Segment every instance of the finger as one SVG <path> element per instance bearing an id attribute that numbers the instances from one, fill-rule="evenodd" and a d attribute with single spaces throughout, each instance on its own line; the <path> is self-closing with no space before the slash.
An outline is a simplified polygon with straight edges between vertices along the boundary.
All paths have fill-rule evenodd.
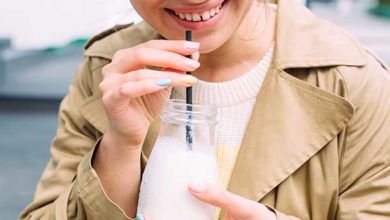
<path id="1" fill-rule="evenodd" d="M 182 71 L 170 68 L 162 68 L 161 72 L 162 71 L 173 72 L 183 74 L 187 73 L 184 71 Z"/>
<path id="2" fill-rule="evenodd" d="M 146 47 L 158 49 L 178 53 L 182 55 L 189 55 L 199 50 L 200 46 L 201 45 L 197 42 L 193 42 L 182 40 L 152 40 L 143 44 L 137 45 L 140 47 L 144 46 Z"/>
<path id="3" fill-rule="evenodd" d="M 102 101 L 106 110 L 110 112 L 121 113 L 126 112 L 128 108 L 128 106 L 129 98 L 125 96 L 122 95 L 119 88 L 117 88 L 108 91 L 104 93 L 102 97 Z"/>
<path id="4" fill-rule="evenodd" d="M 172 87 L 188 87 L 192 85 L 190 83 L 186 83 L 181 80 L 165 79 L 160 79 L 156 80 L 152 79 L 147 79 L 149 80 L 144 80 L 138 81 L 128 82 L 121 85 L 120 90 L 121 95 L 131 99 L 149 94 L 150 94 Z"/>
<path id="5" fill-rule="evenodd" d="M 120 91 L 121 95 L 122 95 L 130 99 L 131 99 L 160 91 L 172 85 L 173 80 L 171 79 L 162 79 L 158 80 L 148 79 L 149 80 L 134 81 L 125 83 L 120 86 Z"/>
<path id="6" fill-rule="evenodd" d="M 101 82 L 99 86 L 101 91 L 104 92 L 112 89 L 112 88 L 120 86 L 121 84 L 133 81 L 137 81 L 151 79 L 156 79 L 154 80 L 163 79 L 171 79 L 174 81 L 173 86 L 187 86 L 187 84 L 193 84 L 198 80 L 194 76 L 184 75 L 183 73 L 179 73 L 166 71 L 159 71 L 143 69 L 143 70 L 134 71 L 126 74 L 125 75 L 121 74 L 113 74 L 106 78 Z"/>
<path id="7" fill-rule="evenodd" d="M 108 76 L 104 77 L 103 81 L 99 84 L 100 91 L 104 94 L 105 92 L 113 89 L 121 84 L 122 80 L 123 74 L 111 74 Z"/>
<path id="8" fill-rule="evenodd" d="M 104 105 L 106 111 L 117 114 L 122 114 L 128 111 L 129 105 L 129 101 L 134 98 L 164 90 L 166 90 L 170 93 L 171 86 L 173 81 L 172 79 L 154 80 L 145 80 L 126 83 L 122 85 L 111 90 L 107 91 L 103 94 L 102 101 Z M 190 86 L 188 83 L 186 86 Z"/>
<path id="9" fill-rule="evenodd" d="M 234 216 L 246 216 L 253 212 L 253 201 L 249 200 L 233 194 L 217 186 L 210 185 L 203 183 L 194 182 L 189 185 L 189 191 L 198 199 L 204 202 L 223 209 L 227 212 L 232 214 Z"/>
<path id="10" fill-rule="evenodd" d="M 104 67 L 103 70 L 104 73 L 109 72 L 113 72 L 124 73 L 128 72 L 148 66 L 171 68 L 183 71 L 193 71 L 197 69 L 200 65 L 198 61 L 188 58 L 180 54 L 170 51 L 147 47 L 136 47 L 118 51 L 114 56 L 113 61 L 109 64 Z"/>
<path id="11" fill-rule="evenodd" d="M 159 71 L 155 70 L 141 69 L 143 70 L 139 70 L 128 73 L 124 75 L 122 75 L 121 80 L 122 83 L 132 81 L 136 81 L 150 79 L 159 79 L 168 78 L 175 79 L 179 79 L 185 76 L 184 73 L 180 72 L 181 73 L 165 70 L 167 71 Z"/>
<path id="12" fill-rule="evenodd" d="M 180 73 L 184 73 L 186 72 L 170 68 L 162 68 L 162 71 L 167 71 Z M 196 53 L 192 54 L 192 59 L 196 61 L 199 61 L 200 55 L 200 53 L 198 52 L 194 52 Z"/>
<path id="13" fill-rule="evenodd" d="M 126 112 L 128 108 L 128 103 L 131 99 L 166 89 L 168 89 L 172 83 L 172 79 L 154 80 L 148 79 L 150 80 L 145 80 L 125 83 L 104 93 L 102 99 L 104 105 L 106 109 L 111 112 L 120 113 Z"/>

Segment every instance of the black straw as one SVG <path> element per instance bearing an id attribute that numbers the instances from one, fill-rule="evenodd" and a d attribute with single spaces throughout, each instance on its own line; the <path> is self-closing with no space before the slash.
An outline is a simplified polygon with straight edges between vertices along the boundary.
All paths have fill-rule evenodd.
<path id="1" fill-rule="evenodd" d="M 192 150 L 193 139 L 192 122 L 192 106 L 193 102 L 192 97 L 192 87 L 187 87 L 186 90 L 186 100 L 188 116 L 188 121 L 186 125 L 186 140 L 188 148 L 188 150 Z M 185 33 L 186 37 L 186 41 L 192 41 L 192 31 L 188 30 Z M 192 75 L 192 72 L 186 72 L 187 75 Z M 192 55 L 188 55 L 187 57 L 191 59 L 192 59 Z"/>
<path id="2" fill-rule="evenodd" d="M 187 87 L 186 94 L 186 102 L 187 104 L 192 105 L 192 87 Z M 192 41 L 192 31 L 186 31 L 186 41 Z M 187 75 L 192 75 L 192 72 L 186 72 Z M 187 58 L 192 59 L 192 55 L 188 55 Z"/>

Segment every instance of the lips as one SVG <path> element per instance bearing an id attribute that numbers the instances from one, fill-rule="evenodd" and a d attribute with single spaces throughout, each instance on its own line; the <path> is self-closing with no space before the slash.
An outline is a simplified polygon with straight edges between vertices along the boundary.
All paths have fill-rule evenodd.
<path id="1" fill-rule="evenodd" d="M 211 20 L 213 18 L 220 13 L 221 9 L 226 1 L 223 1 L 217 5 L 212 7 L 208 9 L 201 10 L 188 8 L 184 9 L 166 9 L 168 12 L 180 19 L 184 21 L 193 22 L 202 22 Z"/>

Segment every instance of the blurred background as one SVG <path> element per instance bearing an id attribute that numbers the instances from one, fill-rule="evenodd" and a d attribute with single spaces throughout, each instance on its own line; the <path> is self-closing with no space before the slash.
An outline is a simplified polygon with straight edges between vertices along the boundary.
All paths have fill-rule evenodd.
<path id="1" fill-rule="evenodd" d="M 66 93 L 69 84 L 83 56 L 83 45 L 91 36 L 114 25 L 132 22 L 141 20 L 132 9 L 127 0 L 95 0 L 83 1 L 71 0 L 65 1 L 53 0 L 30 1 L 26 0 L 0 0 L 1 4 L 0 11 L 0 169 L 0 219 L 5 220 L 17 219 L 19 213 L 32 199 L 36 184 L 50 156 L 50 143 L 56 131 L 58 105 Z M 345 28 L 352 33 L 370 49 L 380 56 L 385 62 L 390 63 L 390 0 L 295 0 L 310 7 L 318 16 L 331 21 Z"/>

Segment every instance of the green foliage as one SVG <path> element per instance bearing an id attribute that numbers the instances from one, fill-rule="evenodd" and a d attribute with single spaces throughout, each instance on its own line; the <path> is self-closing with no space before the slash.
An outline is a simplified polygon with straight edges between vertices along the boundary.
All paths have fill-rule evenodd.
<path id="1" fill-rule="evenodd" d="M 370 13 L 381 16 L 386 18 L 390 18 L 390 0 L 379 0 L 378 5 L 378 6 L 369 10 L 370 12 Z"/>
<path id="2" fill-rule="evenodd" d="M 379 0 L 379 7 L 390 7 L 390 0 Z"/>

